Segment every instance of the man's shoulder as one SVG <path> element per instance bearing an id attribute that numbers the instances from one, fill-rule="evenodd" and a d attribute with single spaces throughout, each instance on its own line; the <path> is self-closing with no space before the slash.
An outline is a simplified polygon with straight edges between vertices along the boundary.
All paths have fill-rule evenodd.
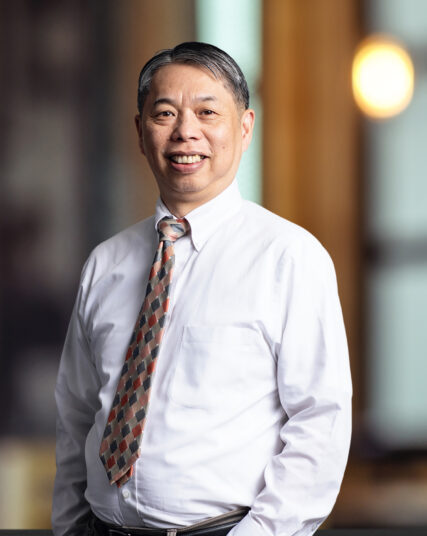
<path id="1" fill-rule="evenodd" d="M 295 263 L 300 266 L 303 265 L 310 265 L 313 267 L 323 268 L 329 271 L 333 268 L 332 260 L 328 252 L 319 240 L 305 228 L 282 217 L 253 202 L 244 201 L 245 221 L 245 225 L 252 227 L 248 233 L 256 240 L 258 244 L 263 244 L 264 251 L 271 251 L 276 259 L 278 263 L 289 262 Z"/>
<path id="2" fill-rule="evenodd" d="M 301 226 L 286 219 L 251 201 L 244 201 L 244 206 L 246 221 L 251 223 L 254 227 L 254 231 L 265 236 L 269 236 L 272 240 L 277 241 L 284 246 L 299 245 L 305 245 L 306 247 L 323 248 L 323 247 L 317 238 L 307 230 Z"/>
<path id="3" fill-rule="evenodd" d="M 90 272 L 92 276 L 96 275 L 98 277 L 110 272 L 117 266 L 124 262 L 130 257 L 135 257 L 136 261 L 142 259 L 146 256 L 150 257 L 152 253 L 153 234 L 155 234 L 154 225 L 154 216 L 151 216 L 124 229 L 97 245 L 90 254 L 83 269 L 84 273 Z"/>

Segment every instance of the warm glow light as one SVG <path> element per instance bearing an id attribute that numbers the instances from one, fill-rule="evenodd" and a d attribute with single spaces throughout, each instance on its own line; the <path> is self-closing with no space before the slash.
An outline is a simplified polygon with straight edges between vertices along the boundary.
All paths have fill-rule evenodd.
<path id="1" fill-rule="evenodd" d="M 410 56 L 401 46 L 391 39 L 381 36 L 373 36 L 361 43 L 356 52 L 353 63 L 352 74 L 353 91 L 356 102 L 364 113 L 375 118 L 385 118 L 393 116 L 404 110 L 412 99 L 414 80 L 414 70 Z"/>

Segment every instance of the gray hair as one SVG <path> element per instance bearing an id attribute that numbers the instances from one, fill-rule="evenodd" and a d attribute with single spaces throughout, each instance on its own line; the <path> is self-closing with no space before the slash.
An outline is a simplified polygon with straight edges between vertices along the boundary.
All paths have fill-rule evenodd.
<path id="1" fill-rule="evenodd" d="M 138 97 L 137 102 L 139 113 L 142 113 L 145 100 L 150 90 L 151 82 L 156 71 L 162 67 L 173 63 L 192 64 L 209 70 L 217 78 L 222 79 L 233 94 L 237 103 L 244 107 L 244 109 L 248 109 L 249 105 L 249 92 L 246 80 L 240 68 L 234 60 L 227 53 L 215 46 L 206 43 L 196 42 L 186 42 L 178 45 L 172 49 L 165 49 L 155 54 L 143 67 L 139 77 L 138 88 Z"/>

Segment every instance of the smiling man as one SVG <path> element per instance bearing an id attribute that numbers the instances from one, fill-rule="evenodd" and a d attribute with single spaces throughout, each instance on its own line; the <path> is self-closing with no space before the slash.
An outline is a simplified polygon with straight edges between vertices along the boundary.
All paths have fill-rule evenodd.
<path id="1" fill-rule="evenodd" d="M 190 63 L 173 63 L 160 68 L 153 78 L 150 89 L 140 113 L 136 118 L 141 150 L 146 157 L 157 181 L 162 200 L 174 215 L 183 216 L 218 195 L 230 185 L 235 177 L 242 154 L 250 143 L 254 121 L 254 111 L 246 108 L 246 103 L 239 102 L 224 81 L 216 78 L 213 72 Z"/>
<path id="2" fill-rule="evenodd" d="M 254 121 L 245 77 L 232 58 L 216 47 L 201 43 L 186 43 L 154 55 L 140 74 L 136 123 L 140 148 L 148 161 L 161 192 L 154 215 L 99 245 L 91 254 L 85 266 L 60 365 L 56 393 L 58 412 L 57 439 L 57 469 L 53 506 L 54 535 L 105 535 L 272 536 L 311 535 L 330 512 L 339 490 L 347 458 L 351 425 L 351 387 L 346 340 L 332 262 L 320 243 L 305 230 L 240 197 L 235 177 L 242 154 L 250 144 Z"/>

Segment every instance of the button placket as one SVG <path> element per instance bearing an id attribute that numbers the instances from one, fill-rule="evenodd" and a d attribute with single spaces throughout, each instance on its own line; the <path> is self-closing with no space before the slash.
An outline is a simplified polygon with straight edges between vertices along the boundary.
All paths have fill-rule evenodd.
<path id="1" fill-rule="evenodd" d="M 140 522 L 138 514 L 135 507 L 136 503 L 137 489 L 136 483 L 138 478 L 137 463 L 136 465 L 134 475 L 125 485 L 117 489 L 119 506 L 123 519 L 123 526 L 136 526 Z"/>

